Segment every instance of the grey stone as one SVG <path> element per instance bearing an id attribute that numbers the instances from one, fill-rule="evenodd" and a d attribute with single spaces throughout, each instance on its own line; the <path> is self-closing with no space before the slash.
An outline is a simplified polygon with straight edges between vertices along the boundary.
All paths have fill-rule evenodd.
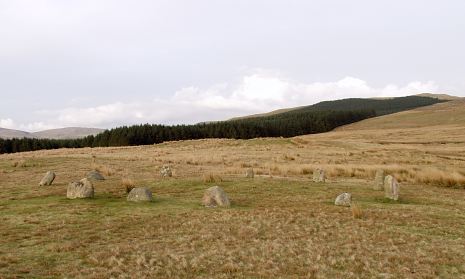
<path id="1" fill-rule="evenodd" d="M 205 191 L 202 201 L 202 204 L 207 207 L 214 207 L 218 206 L 222 207 L 226 207 L 230 206 L 230 202 L 228 197 L 222 188 L 218 186 L 213 186 Z"/>
<path id="2" fill-rule="evenodd" d="M 377 170 L 375 177 L 375 179 L 373 187 L 374 190 L 379 191 L 383 190 L 384 186 L 385 173 L 384 170 Z"/>
<path id="3" fill-rule="evenodd" d="M 105 180 L 105 179 L 101 173 L 96 170 L 92 170 L 94 171 L 90 171 L 87 175 L 87 179 L 92 180 Z"/>
<path id="4" fill-rule="evenodd" d="M 162 167 L 160 171 L 161 176 L 164 177 L 172 177 L 172 171 L 170 166 L 165 165 L 163 166 Z"/>
<path id="5" fill-rule="evenodd" d="M 47 186 L 52 184 L 56 176 L 54 172 L 50 171 L 48 171 L 42 179 L 39 184 L 39 186 Z"/>
<path id="6" fill-rule="evenodd" d="M 250 168 L 246 170 L 246 178 L 254 178 L 254 170 L 251 168 Z"/>
<path id="7" fill-rule="evenodd" d="M 138 202 L 142 202 L 146 201 L 149 202 L 153 200 L 152 194 L 151 190 L 145 187 L 136 187 L 138 188 L 133 188 L 129 193 L 127 197 L 127 201 Z"/>
<path id="8" fill-rule="evenodd" d="M 340 206 L 347 206 L 347 207 L 351 206 L 352 195 L 349 193 L 342 193 L 337 197 L 335 201 L 335 205 Z"/>
<path id="9" fill-rule="evenodd" d="M 396 201 L 399 199 L 400 185 L 396 179 L 396 178 L 390 175 L 389 175 L 385 177 L 384 184 L 385 197 Z"/>
<path id="10" fill-rule="evenodd" d="M 316 169 L 315 171 L 314 169 L 313 176 L 313 181 L 316 182 L 325 182 L 326 180 L 326 178 L 325 171 L 321 169 Z"/>
<path id="11" fill-rule="evenodd" d="M 89 179 L 85 178 L 77 182 L 73 182 L 68 185 L 67 192 L 67 197 L 68 199 L 87 198 L 93 198 L 94 194 L 94 188 L 92 183 Z"/>

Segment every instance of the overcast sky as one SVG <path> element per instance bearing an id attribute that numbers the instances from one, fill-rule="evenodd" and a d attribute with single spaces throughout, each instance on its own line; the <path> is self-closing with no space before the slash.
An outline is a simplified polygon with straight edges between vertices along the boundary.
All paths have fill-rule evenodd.
<path id="1" fill-rule="evenodd" d="M 399 96 L 427 92 L 465 96 L 465 1 L 435 0 L 338 1 L 246 0 L 169 0 L 163 1 L 73 0 L 0 0 L 0 127 L 32 131 L 69 126 L 99 127 L 106 128 L 127 124 L 150 123 L 174 124 L 226 119 L 232 117 L 287 107 L 307 105 L 323 100 L 351 97 Z"/>

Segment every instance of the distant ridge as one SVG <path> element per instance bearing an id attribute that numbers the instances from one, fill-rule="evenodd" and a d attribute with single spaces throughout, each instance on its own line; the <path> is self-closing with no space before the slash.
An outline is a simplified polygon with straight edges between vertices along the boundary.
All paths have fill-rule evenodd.
<path id="1" fill-rule="evenodd" d="M 225 121 L 188 125 L 164 125 L 150 124 L 127 126 L 107 130 L 95 136 L 89 136 L 81 139 L 59 140 L 25 138 L 21 139 L 5 140 L 0 139 L 0 153 L 10 153 L 48 149 L 121 146 L 146 145 L 161 143 L 167 141 L 187 140 L 213 138 L 249 139 L 263 137 L 292 137 L 302 135 L 328 132 L 338 127 L 383 115 L 394 114 L 398 112 L 410 110 L 421 107 L 430 107 L 434 104 L 456 102 L 421 96 L 408 96 L 382 100 L 355 98 L 321 102 L 317 104 L 303 107 L 263 117 L 253 117 L 230 121 Z"/>
<path id="2" fill-rule="evenodd" d="M 461 97 L 454 96 L 446 94 L 440 94 L 426 93 L 422 93 L 415 96 L 427 97 L 434 98 L 441 100 L 448 100 L 446 101 L 458 100 L 465 99 L 465 98 Z"/>
<path id="3" fill-rule="evenodd" d="M 9 138 L 19 138 L 30 137 L 31 134 L 30 133 L 18 130 L 9 129 L 5 128 L 0 128 L 0 138 L 8 139 Z"/>
<path id="4" fill-rule="evenodd" d="M 428 105 L 432 105 L 436 102 L 427 101 L 433 99 L 443 101 L 447 101 L 464 99 L 464 98 L 443 94 L 424 93 L 420 94 L 402 97 L 387 97 L 365 98 L 351 98 L 328 101 L 324 101 L 311 105 L 280 109 L 269 112 L 237 117 L 228 120 L 241 120 L 253 118 L 265 117 L 279 115 L 285 113 L 299 111 L 309 111 L 333 109 L 336 110 L 359 109 L 363 109 L 367 107 L 374 108 L 378 107 L 377 111 L 378 115 L 386 114 Z M 403 107 L 402 103 L 412 102 L 412 99 L 414 101 L 410 107 L 409 106 Z M 419 104 L 415 104 L 415 98 L 417 103 Z"/>
<path id="5" fill-rule="evenodd" d="M 90 135 L 95 135 L 100 133 L 104 131 L 104 129 L 93 128 L 73 127 L 67 127 L 65 128 L 53 129 L 36 132 L 31 133 L 23 131 L 3 128 L 0 128 L 0 138 L 6 139 L 17 138 L 26 138 L 49 139 L 74 139 L 83 138 Z"/>

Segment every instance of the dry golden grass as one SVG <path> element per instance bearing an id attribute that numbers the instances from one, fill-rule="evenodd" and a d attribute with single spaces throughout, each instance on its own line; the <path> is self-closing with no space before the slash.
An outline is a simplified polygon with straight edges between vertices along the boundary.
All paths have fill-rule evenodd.
<path id="1" fill-rule="evenodd" d="M 132 179 L 128 178 L 122 178 L 121 184 L 124 188 L 126 192 L 127 193 L 129 193 L 134 187 L 135 189 L 135 183 Z"/>
<path id="2" fill-rule="evenodd" d="M 222 182 L 223 180 L 220 176 L 210 173 L 208 174 L 204 174 L 202 177 L 203 182 L 206 183 L 215 183 Z"/>
<path id="3" fill-rule="evenodd" d="M 361 207 L 358 203 L 352 203 L 350 207 L 351 209 L 352 217 L 356 219 L 359 219 L 363 217 L 363 211 Z"/>
<path id="4" fill-rule="evenodd" d="M 215 140 L 182 141 L 139 147 L 67 149 L 0 155 L 0 278 L 259 278 L 465 278 L 465 201 L 464 197 L 465 127 L 458 124 L 433 128 L 395 128 L 383 130 L 341 131 L 287 139 Z M 96 197 L 92 200 L 67 200 L 65 196 L 67 183 L 85 177 L 93 157 L 111 171 L 99 170 L 109 179 L 95 183 Z M 376 169 L 382 169 L 401 180 L 400 200 L 396 202 L 384 199 L 383 192 L 371 190 Z M 225 209 L 204 208 L 200 203 L 204 190 L 215 183 L 224 188 L 233 205 Z M 131 185 L 130 176 L 154 192 L 154 203 L 127 203 L 120 185 Z M 350 192 L 357 203 L 350 208 L 334 206 L 334 198 L 342 192 Z M 38 188 L 37 184 L 47 170 L 54 170 L 57 176 L 52 186 Z M 311 175 L 315 168 L 325 168 L 329 181 L 324 184 L 312 182 Z M 177 170 L 172 179 L 161 179 L 158 168 L 166 163 Z M 253 167 L 256 175 L 254 180 L 244 178 L 244 168 Z M 14 167 L 14 162 L 27 161 L 26 167 Z"/>
<path id="5" fill-rule="evenodd" d="M 92 168 L 96 170 L 105 176 L 111 176 L 115 174 L 115 170 L 110 167 L 109 167 L 105 165 L 98 165 L 94 164 Z"/>

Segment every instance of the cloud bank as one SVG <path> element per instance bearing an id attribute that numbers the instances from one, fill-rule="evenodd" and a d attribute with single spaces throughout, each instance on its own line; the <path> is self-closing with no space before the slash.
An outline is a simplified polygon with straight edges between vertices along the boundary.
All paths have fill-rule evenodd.
<path id="1" fill-rule="evenodd" d="M 30 117 L 38 120 L 27 123 L 18 123 L 10 118 L 0 119 L 0 127 L 30 131 L 73 126 L 109 128 L 117 126 L 147 123 L 172 124 L 190 124 L 204 121 L 223 120 L 243 115 L 266 112 L 277 109 L 314 104 L 321 101 L 355 97 L 360 98 L 403 96 L 427 92 L 433 93 L 438 91 L 438 86 L 432 81 L 425 82 L 415 81 L 402 86 L 390 84 L 380 88 L 372 87 L 364 80 L 352 77 L 346 77 L 334 82 L 324 82 L 304 83 L 264 71 L 259 71 L 241 77 L 237 82 L 215 84 L 207 88 L 202 88 L 193 86 L 182 88 L 166 99 L 157 98 L 146 100 L 136 100 L 126 103 L 116 101 L 110 103 L 87 107 L 71 107 L 55 110 L 45 110 L 33 112 Z"/>

